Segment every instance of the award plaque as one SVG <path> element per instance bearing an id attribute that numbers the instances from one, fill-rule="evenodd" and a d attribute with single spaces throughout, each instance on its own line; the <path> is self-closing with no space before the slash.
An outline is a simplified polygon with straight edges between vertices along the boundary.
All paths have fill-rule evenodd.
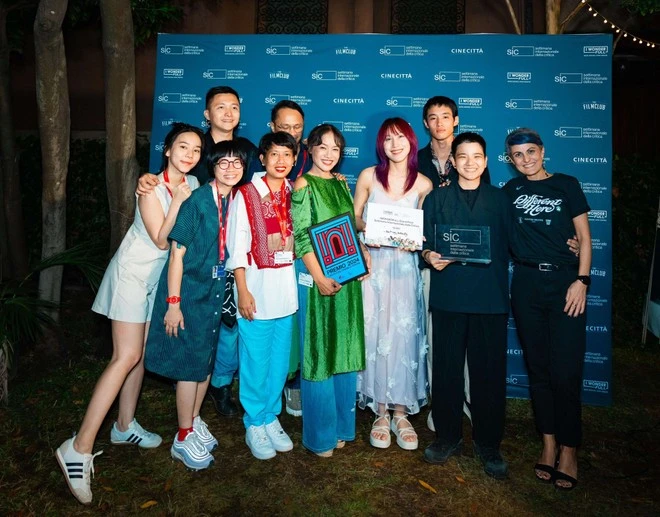
<path id="1" fill-rule="evenodd" d="M 350 281 L 365 275 L 368 271 L 360 247 L 356 232 L 349 211 L 316 225 L 311 226 L 308 231 L 315 254 L 325 276 L 333 279 L 342 285 Z"/>
<path id="2" fill-rule="evenodd" d="M 490 226 L 448 225 L 436 225 L 435 230 L 435 244 L 434 249 L 441 255 L 443 259 L 464 262 L 482 263 L 487 264 L 491 262 L 490 238 Z"/>
<path id="3" fill-rule="evenodd" d="M 381 246 L 398 247 L 421 250 L 423 241 L 423 211 L 419 209 L 375 203 L 369 203 L 367 207 L 366 222 L 365 243 L 369 245 L 377 244 Z"/>

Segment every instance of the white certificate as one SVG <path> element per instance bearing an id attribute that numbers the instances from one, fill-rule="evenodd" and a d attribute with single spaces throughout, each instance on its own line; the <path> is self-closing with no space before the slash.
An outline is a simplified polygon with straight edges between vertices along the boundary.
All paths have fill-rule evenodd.
<path id="1" fill-rule="evenodd" d="M 423 237 L 423 210 L 392 205 L 375 203 L 368 203 L 366 209 L 367 213 L 365 239 L 366 244 L 395 247 L 422 249 Z"/>

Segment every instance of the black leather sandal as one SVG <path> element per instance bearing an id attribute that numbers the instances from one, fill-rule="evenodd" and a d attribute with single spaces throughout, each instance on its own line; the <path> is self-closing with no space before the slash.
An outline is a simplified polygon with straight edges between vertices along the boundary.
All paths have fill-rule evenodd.
<path id="1" fill-rule="evenodd" d="M 566 490 L 566 491 L 574 489 L 578 485 L 578 480 L 564 473 L 559 471 L 555 471 L 554 483 L 555 489 L 562 490 Z M 569 486 L 558 485 L 557 482 L 558 480 L 565 481 L 572 484 Z"/>
<path id="2" fill-rule="evenodd" d="M 543 483 L 550 483 L 554 482 L 556 471 L 552 466 L 538 463 L 534 465 L 535 476 L 537 480 Z M 549 478 L 545 478 L 539 475 L 538 471 L 547 473 L 551 476 Z"/>

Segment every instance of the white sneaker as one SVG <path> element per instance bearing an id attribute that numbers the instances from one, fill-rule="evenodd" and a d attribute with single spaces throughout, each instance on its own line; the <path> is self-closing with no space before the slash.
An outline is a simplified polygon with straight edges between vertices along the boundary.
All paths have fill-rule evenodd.
<path id="1" fill-rule="evenodd" d="M 194 432 L 198 435 L 200 443 L 209 451 L 207 452 L 212 452 L 218 445 L 218 441 L 210 432 L 206 423 L 202 420 L 199 415 L 193 419 L 193 428 Z"/>
<path id="2" fill-rule="evenodd" d="M 270 423 L 265 426 L 265 430 L 273 448 L 278 452 L 286 452 L 293 449 L 293 443 L 289 436 L 283 429 L 278 419 L 276 418 Z"/>
<path id="3" fill-rule="evenodd" d="M 198 434 L 193 431 L 187 435 L 185 439 L 180 441 L 176 435 L 171 448 L 171 457 L 180 461 L 189 469 L 195 471 L 206 469 L 214 462 L 214 458 L 207 449 L 201 442 Z"/>
<path id="4" fill-rule="evenodd" d="M 431 431 L 435 432 L 435 428 L 432 413 L 432 411 L 429 411 L 427 419 L 427 426 Z"/>
<path id="5" fill-rule="evenodd" d="M 92 494 L 90 486 L 90 473 L 94 475 L 94 469 L 93 462 L 95 457 L 103 453 L 101 450 L 95 454 L 85 454 L 77 452 L 73 446 L 74 437 L 64 441 L 56 451 L 56 457 L 68 485 L 73 495 L 83 504 L 90 504 L 92 500 Z"/>
<path id="6" fill-rule="evenodd" d="M 246 432 L 246 443 L 255 457 L 261 460 L 266 460 L 276 456 L 276 451 L 273 447 L 267 433 L 265 425 L 257 426 L 251 425 Z"/>
<path id="7" fill-rule="evenodd" d="M 116 421 L 113 425 L 111 431 L 111 443 L 117 445 L 134 444 L 144 448 L 154 448 L 159 446 L 162 442 L 162 438 L 158 435 L 147 431 L 134 419 L 128 426 L 127 430 L 123 432 L 118 430 Z"/>

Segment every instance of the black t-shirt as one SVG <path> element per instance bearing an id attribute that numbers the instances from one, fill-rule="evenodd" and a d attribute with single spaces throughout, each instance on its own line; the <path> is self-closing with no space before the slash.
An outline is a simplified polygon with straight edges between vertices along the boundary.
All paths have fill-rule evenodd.
<path id="1" fill-rule="evenodd" d="M 576 178 L 560 173 L 556 173 L 545 180 L 531 181 L 523 176 L 512 179 L 503 188 L 511 201 L 514 220 L 512 227 L 511 248 L 514 259 L 537 263 L 547 262 L 555 264 L 578 264 L 578 259 L 569 249 L 566 241 L 575 235 L 574 218 L 591 210 Z"/>

